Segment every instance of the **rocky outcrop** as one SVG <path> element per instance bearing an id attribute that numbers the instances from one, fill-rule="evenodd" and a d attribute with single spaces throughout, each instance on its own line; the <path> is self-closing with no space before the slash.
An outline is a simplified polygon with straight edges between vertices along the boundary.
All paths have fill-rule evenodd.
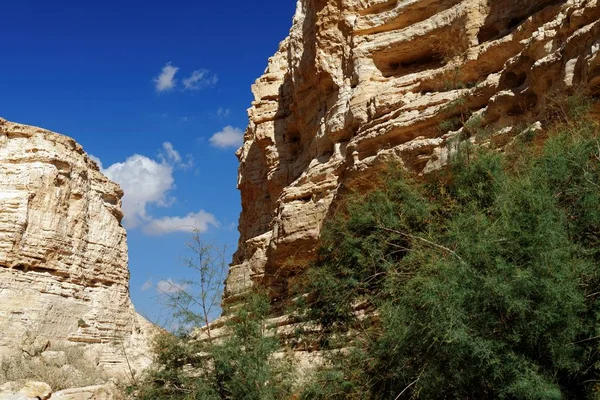
<path id="1" fill-rule="evenodd" d="M 51 400 L 121 400 L 125 398 L 114 383 L 107 383 L 109 384 L 63 390 L 52 394 Z"/>
<path id="2" fill-rule="evenodd" d="M 151 329 L 150 324 L 136 313 L 129 299 L 126 232 L 121 225 L 121 188 L 102 175 L 96 165 L 73 139 L 38 128 L 12 123 L 0 118 L 0 355 L 21 351 L 33 357 L 54 346 L 67 344 L 84 346 L 100 366 L 117 371 L 128 368 L 127 361 L 139 369 L 148 363 L 148 334 Z"/>
<path id="3" fill-rule="evenodd" d="M 443 167 L 456 139 L 468 139 L 473 128 L 485 124 L 491 132 L 482 144 L 502 148 L 526 125 L 538 127 L 544 122 L 542 117 L 564 94 L 585 89 L 592 94 L 600 93 L 600 5 L 596 0 L 299 0 L 291 31 L 269 63 L 264 75 L 253 86 L 255 99 L 249 112 L 250 121 L 243 146 L 237 153 L 240 163 L 238 186 L 241 192 L 243 209 L 239 224 L 241 237 L 227 281 L 224 300 L 230 303 L 254 284 L 267 285 L 275 298 L 286 290 L 286 279 L 300 270 L 311 257 L 324 218 L 331 211 L 337 196 L 359 178 L 367 179 L 386 161 L 397 160 L 410 170 L 423 174 Z"/>
<path id="4" fill-rule="evenodd" d="M 114 382 L 110 382 L 104 385 L 91 386 L 87 387 L 67 389 L 53 393 L 52 388 L 47 384 L 43 382 L 28 382 L 17 392 L 8 389 L 4 390 L 0 385 L 0 400 L 45 400 L 49 399 L 56 400 L 122 400 L 124 397 Z M 10 383 L 4 386 L 15 386 Z"/>
<path id="5" fill-rule="evenodd" d="M 18 392 L 14 392 L 9 390 L 4 390 L 4 384 L 0 389 L 0 400 L 45 400 L 50 399 L 52 395 L 52 391 L 51 387 L 47 384 L 43 382 L 38 382 L 32 381 L 26 383 Z"/>

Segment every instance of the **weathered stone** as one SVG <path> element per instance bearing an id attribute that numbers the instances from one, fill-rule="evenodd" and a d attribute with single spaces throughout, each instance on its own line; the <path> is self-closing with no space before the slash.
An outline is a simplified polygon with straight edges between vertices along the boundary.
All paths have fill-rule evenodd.
<path id="1" fill-rule="evenodd" d="M 45 400 L 50 399 L 52 393 L 52 389 L 48 384 L 41 382 L 27 382 L 21 390 L 17 393 L 4 392 L 0 392 L 0 400 Z"/>
<path id="2" fill-rule="evenodd" d="M 151 325 L 136 313 L 129 298 L 126 233 L 120 222 L 122 217 L 121 205 L 122 189 L 102 175 L 96 165 L 73 139 L 43 129 L 12 123 L 0 118 L 0 355 L 20 349 L 31 356 L 37 356 L 51 346 L 77 343 L 86 345 L 90 353 L 96 354 L 100 365 L 115 372 L 126 370 L 127 360 L 138 369 L 149 363 L 148 336 Z"/>
<path id="3" fill-rule="evenodd" d="M 79 388 L 69 389 L 57 392 L 52 395 L 52 400 L 122 400 L 123 396 L 118 389 L 112 382 L 105 385 L 94 386 Z"/>
<path id="4" fill-rule="evenodd" d="M 48 349 L 51 345 L 50 341 L 46 338 L 37 336 L 37 337 L 26 336 L 22 344 L 22 352 L 31 357 L 34 357 L 39 355 Z"/>
<path id="5" fill-rule="evenodd" d="M 377 173 L 385 162 L 395 160 L 416 173 L 426 173 L 443 167 L 452 151 L 451 143 L 468 132 L 461 126 L 481 120 L 495 133 L 484 145 L 502 148 L 519 132 L 514 126 L 525 123 L 535 124 L 537 118 L 564 94 L 585 88 L 595 93 L 600 93 L 600 5 L 597 0 L 402 0 L 299 0 L 290 33 L 270 60 L 264 75 L 252 86 L 255 99 L 249 111 L 250 121 L 242 148 L 237 152 L 240 162 L 238 186 L 242 195 L 242 211 L 239 223 L 241 237 L 227 281 L 224 302 L 231 302 L 255 284 L 267 285 L 275 298 L 286 291 L 286 279 L 302 269 L 312 257 L 324 218 L 335 206 L 335 200 L 341 192 Z M 443 127 L 440 123 L 456 118 L 456 127 Z"/>
<path id="6" fill-rule="evenodd" d="M 8 385 L 0 386 L 0 400 L 45 400 L 49 399 L 56 400 L 123 400 L 124 397 L 114 382 L 110 382 L 106 384 L 79 388 L 66 389 L 53 393 L 51 388 L 48 384 L 41 382 L 28 382 L 20 391 L 15 393 L 13 390 L 2 391 L 1 389 Z"/>

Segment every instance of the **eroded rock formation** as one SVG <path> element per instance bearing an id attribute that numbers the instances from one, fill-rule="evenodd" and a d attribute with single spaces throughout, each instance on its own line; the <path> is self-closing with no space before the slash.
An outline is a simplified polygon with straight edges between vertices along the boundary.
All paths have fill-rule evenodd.
<path id="1" fill-rule="evenodd" d="M 102 175 L 96 165 L 85 153 L 80 145 L 70 138 L 38 128 L 12 123 L 0 118 L 0 355 L 22 351 L 34 356 L 45 350 L 48 345 L 85 344 L 100 365 L 113 370 L 128 368 L 127 361 L 137 368 L 149 363 L 147 335 L 151 329 L 150 324 L 136 313 L 129 298 L 128 282 L 129 278 L 126 233 L 120 222 L 123 215 L 120 208 L 122 193 L 120 187 Z"/>
<path id="2" fill-rule="evenodd" d="M 312 254 L 323 221 L 341 189 L 352 185 L 353 178 L 367 179 L 383 162 L 395 159 L 412 171 L 424 173 L 440 168 L 446 161 L 454 139 L 465 136 L 470 126 L 485 124 L 493 133 L 484 144 L 499 147 L 505 146 L 526 124 L 540 126 L 535 121 L 563 94 L 584 89 L 593 94 L 600 93 L 600 4 L 595 0 L 299 0 L 291 31 L 269 63 L 264 75 L 253 86 L 255 100 L 249 112 L 250 122 L 243 147 L 237 153 L 240 161 L 239 180 L 243 207 L 239 227 L 241 238 L 227 282 L 224 300 L 230 302 L 254 284 L 260 283 L 270 288 L 274 296 L 285 291 L 286 278 L 296 272 Z"/>

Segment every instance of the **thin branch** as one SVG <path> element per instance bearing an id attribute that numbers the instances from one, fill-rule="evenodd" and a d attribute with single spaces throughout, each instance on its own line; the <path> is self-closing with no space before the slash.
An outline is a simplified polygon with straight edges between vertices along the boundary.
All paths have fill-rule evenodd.
<path id="1" fill-rule="evenodd" d="M 419 240 L 437 248 L 445 251 L 449 253 L 455 257 L 460 261 L 465 264 L 467 264 L 456 252 L 446 247 L 433 242 L 421 237 L 409 234 L 385 227 L 379 226 L 379 228 L 385 231 L 398 234 L 415 240 Z"/>
<path id="2" fill-rule="evenodd" d="M 584 381 L 580 384 L 584 384 L 594 382 L 600 382 L 600 380 L 594 379 L 591 379 Z"/>
<path id="3" fill-rule="evenodd" d="M 577 344 L 586 342 L 594 340 L 600 339 L 600 335 L 599 335 L 597 336 L 596 336 L 588 338 L 578 341 L 571 343 L 573 344 Z"/>
<path id="4" fill-rule="evenodd" d="M 398 400 L 406 391 L 417 383 L 420 379 L 420 377 L 418 378 L 407 386 L 394 400 Z"/>

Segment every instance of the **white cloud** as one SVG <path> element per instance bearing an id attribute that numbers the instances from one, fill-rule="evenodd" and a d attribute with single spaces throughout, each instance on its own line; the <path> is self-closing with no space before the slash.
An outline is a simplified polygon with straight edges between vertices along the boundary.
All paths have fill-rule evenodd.
<path id="1" fill-rule="evenodd" d="M 189 289 L 189 285 L 184 284 L 180 284 L 170 279 L 166 280 L 161 280 L 156 284 L 156 288 L 159 293 L 166 294 L 173 294 L 185 291 Z"/>
<path id="2" fill-rule="evenodd" d="M 135 154 L 124 162 L 114 164 L 102 171 L 108 178 L 118 183 L 125 193 L 122 204 L 124 214 L 123 225 L 127 228 L 135 228 L 152 219 L 147 213 L 147 207 L 152 204 L 160 206 L 168 206 L 173 200 L 168 198 L 168 193 L 174 186 L 173 170 L 172 166 L 166 163 L 159 163 L 147 157 Z"/>
<path id="3" fill-rule="evenodd" d="M 231 110 L 230 109 L 226 109 L 222 107 L 219 107 L 217 110 L 217 116 L 222 119 L 227 117 L 230 116 L 231 112 Z"/>
<path id="4" fill-rule="evenodd" d="M 215 85 L 218 81 L 217 75 L 209 73 L 211 72 L 204 69 L 193 71 L 191 75 L 187 78 L 183 79 L 183 83 L 185 90 L 195 91 L 199 90 L 207 86 L 211 86 Z"/>
<path id="5" fill-rule="evenodd" d="M 171 142 L 164 142 L 162 151 L 159 153 L 159 157 L 163 163 L 165 163 L 186 170 L 194 166 L 194 160 L 192 156 L 188 154 L 185 158 L 185 162 L 181 155 L 174 147 Z"/>
<path id="6" fill-rule="evenodd" d="M 197 213 L 191 213 L 184 217 L 165 217 L 158 219 L 154 219 L 143 227 L 144 233 L 151 235 L 160 235 L 177 232 L 195 232 L 204 233 L 212 226 L 217 227 L 219 225 L 216 219 L 213 215 L 202 210 Z"/>
<path id="7" fill-rule="evenodd" d="M 182 159 L 180 153 L 176 150 L 175 150 L 173 145 L 169 142 L 164 142 L 163 145 L 164 154 L 166 155 L 167 160 L 169 160 L 175 163 L 180 163 Z"/>
<path id="8" fill-rule="evenodd" d="M 155 84 L 156 91 L 160 93 L 166 91 L 174 89 L 177 83 L 175 76 L 179 70 L 179 68 L 174 66 L 169 62 L 163 67 L 162 71 L 153 81 Z"/>
<path id="9" fill-rule="evenodd" d="M 170 196 L 170 192 L 175 188 L 175 182 L 173 174 L 176 168 L 187 169 L 193 166 L 193 158 L 189 155 L 183 158 L 170 142 L 165 142 L 159 156 L 160 162 L 141 155 L 136 154 L 128 158 L 124 162 L 116 163 L 105 169 L 101 167 L 102 163 L 97 157 L 89 156 L 99 165 L 101 170 L 107 177 L 120 185 L 124 192 L 122 201 L 123 219 L 123 224 L 127 229 L 142 228 L 143 232 L 149 235 L 159 235 L 180 232 L 190 232 L 197 230 L 202 233 L 207 231 L 211 226 L 218 227 L 219 223 L 213 215 L 203 210 L 183 217 L 172 216 L 156 218 L 148 213 L 149 206 L 170 207 L 177 199 Z"/>
<path id="10" fill-rule="evenodd" d="M 186 291 L 190 288 L 188 284 L 177 283 L 170 278 L 166 280 L 160 280 L 156 285 L 150 280 L 146 281 L 143 285 L 141 289 L 143 291 L 147 291 L 153 288 L 160 294 L 166 294 L 166 295 L 179 293 L 180 292 Z"/>
<path id="11" fill-rule="evenodd" d="M 243 138 L 244 134 L 241 129 L 230 126 L 225 126 L 221 131 L 216 133 L 210 138 L 210 142 L 214 147 L 223 148 L 239 148 L 243 143 Z"/>

